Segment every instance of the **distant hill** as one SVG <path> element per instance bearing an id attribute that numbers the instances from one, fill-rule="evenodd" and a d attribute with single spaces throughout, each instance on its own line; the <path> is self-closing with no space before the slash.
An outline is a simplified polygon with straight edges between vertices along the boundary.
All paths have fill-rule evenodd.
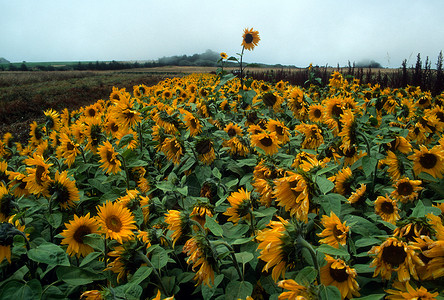
<path id="1" fill-rule="evenodd" d="M 11 62 L 2 57 L 0 57 L 0 64 L 8 64 Z"/>

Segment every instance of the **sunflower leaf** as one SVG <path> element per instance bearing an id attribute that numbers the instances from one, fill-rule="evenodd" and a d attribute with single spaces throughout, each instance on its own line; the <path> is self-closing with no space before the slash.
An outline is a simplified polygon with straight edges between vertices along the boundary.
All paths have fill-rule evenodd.
<path id="1" fill-rule="evenodd" d="M 320 299 L 323 300 L 327 300 L 342 299 L 341 294 L 338 288 L 337 287 L 332 285 L 328 286 L 321 285 L 320 290 Z"/>
<path id="2" fill-rule="evenodd" d="M 101 274 L 85 268 L 81 268 L 73 266 L 62 266 L 57 268 L 56 273 L 58 278 L 63 281 L 71 285 L 77 286 L 81 285 L 85 285 L 93 282 L 97 280 L 103 280 L 105 277 Z"/>
<path id="3" fill-rule="evenodd" d="M 350 254 L 342 247 L 342 249 L 340 248 L 336 248 L 330 245 L 326 244 L 321 244 L 317 249 L 317 251 L 322 252 L 322 253 L 331 255 L 343 257 L 347 260 L 350 258 Z"/>
<path id="4" fill-rule="evenodd" d="M 49 265 L 53 265 L 70 266 L 70 262 L 68 257 L 64 250 L 61 247 L 51 243 L 44 243 L 35 248 L 28 250 L 28 258 L 32 260 L 40 263 L 44 263 Z"/>
<path id="5" fill-rule="evenodd" d="M 230 282 L 229 282 L 225 290 L 225 299 L 229 300 L 234 299 L 244 299 L 249 296 L 250 296 L 253 291 L 253 286 L 250 282 L 246 281 L 238 282 L 240 281 L 232 281 Z"/>
<path id="6" fill-rule="evenodd" d="M 214 235 L 223 237 L 223 230 L 222 228 L 213 218 L 206 215 L 205 219 L 206 217 L 205 227 L 209 229 Z"/>
<path id="7" fill-rule="evenodd" d="M 425 207 L 423 203 L 419 200 L 417 203 L 415 208 L 414 208 L 410 217 L 413 217 L 420 218 L 425 216 Z"/>
<path id="8" fill-rule="evenodd" d="M 321 192 L 321 193 L 325 194 L 331 191 L 335 186 L 335 185 L 333 182 L 322 176 L 317 176 L 316 179 L 316 183 L 318 186 Z"/>

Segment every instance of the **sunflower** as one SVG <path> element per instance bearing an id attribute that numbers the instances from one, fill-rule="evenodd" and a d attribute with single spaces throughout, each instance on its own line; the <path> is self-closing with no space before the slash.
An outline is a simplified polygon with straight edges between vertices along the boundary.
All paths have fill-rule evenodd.
<path id="1" fill-rule="evenodd" d="M 387 144 L 388 150 L 393 151 L 398 151 L 402 153 L 407 154 L 411 152 L 412 151 L 412 147 L 409 141 L 405 138 L 401 136 L 396 136 L 394 139 L 394 140 Z"/>
<path id="2" fill-rule="evenodd" d="M 350 197 L 348 198 L 348 202 L 353 205 L 354 204 L 360 204 L 364 203 L 366 190 L 366 184 L 361 184 L 359 188 L 354 192 L 352 192 Z"/>
<path id="3" fill-rule="evenodd" d="M 290 212 L 290 216 L 296 216 L 297 219 L 306 222 L 309 210 L 309 206 L 310 202 L 309 197 L 309 190 L 306 182 L 302 175 L 289 171 L 284 177 L 273 180 L 275 185 L 274 194 L 275 198 L 278 205 L 285 208 L 285 210 Z"/>
<path id="4" fill-rule="evenodd" d="M 259 243 L 257 249 L 260 250 L 260 255 L 258 258 L 262 260 L 266 263 L 261 272 L 268 272 L 272 267 L 272 279 L 276 282 L 281 276 L 285 278 L 285 273 L 287 268 L 292 268 L 296 259 L 296 254 L 295 247 L 296 241 L 291 226 L 287 220 L 285 220 L 278 216 L 279 221 L 271 221 L 264 230 L 260 230 L 256 238 Z"/>
<path id="5" fill-rule="evenodd" d="M 13 221 L 15 215 L 9 217 L 7 221 L 0 222 L 0 264 L 5 258 L 11 264 L 11 247 L 13 244 L 14 236 L 18 234 L 20 235 L 24 235 L 25 226 L 20 224 L 19 220 Z M 26 236 L 27 238 L 27 233 Z"/>
<path id="6" fill-rule="evenodd" d="M 388 167 L 387 171 L 392 179 L 393 180 L 399 180 L 404 172 L 404 165 L 397 155 L 393 152 L 389 150 L 388 152 L 387 150 L 387 156 L 383 159 L 381 160 L 381 164 L 382 163 L 388 166 Z"/>
<path id="7" fill-rule="evenodd" d="M 317 234 L 318 236 L 324 238 L 319 241 L 321 243 L 327 244 L 336 248 L 339 248 L 339 245 L 346 246 L 347 237 L 349 233 L 349 226 L 344 225 L 346 222 L 342 223 L 339 219 L 334 212 L 330 212 L 330 216 L 324 215 L 322 217 L 321 222 L 325 229 L 320 233 Z"/>
<path id="8" fill-rule="evenodd" d="M 404 203 L 409 202 L 407 201 L 412 201 L 418 197 L 418 192 L 422 190 L 423 188 L 419 185 L 423 184 L 421 180 L 410 180 L 408 177 L 397 180 L 392 186 L 396 189 L 391 193 L 391 197 Z"/>
<path id="9" fill-rule="evenodd" d="M 205 223 L 206 219 L 206 216 L 213 217 L 214 211 L 214 206 L 208 203 L 204 203 L 198 202 L 193 207 L 193 209 L 189 217 L 197 222 L 204 228 Z"/>
<path id="10" fill-rule="evenodd" d="M 319 147 L 320 145 L 324 143 L 324 139 L 322 133 L 322 131 L 319 126 L 315 124 L 310 124 L 302 123 L 295 126 L 296 136 L 300 133 L 304 134 L 304 139 L 301 145 L 301 148 L 306 149 L 315 149 Z"/>
<path id="11" fill-rule="evenodd" d="M 50 173 L 49 168 L 53 165 L 46 162 L 42 156 L 34 154 L 32 158 L 28 158 L 23 161 L 29 166 L 33 166 L 36 168 L 26 168 L 28 176 L 22 180 L 27 183 L 26 188 L 30 193 L 38 195 L 39 194 L 47 194 L 47 188 L 50 183 Z"/>
<path id="12" fill-rule="evenodd" d="M 51 181 L 48 187 L 48 191 L 51 196 L 51 200 L 59 204 L 62 208 L 66 210 L 70 207 L 74 206 L 74 202 L 80 200 L 79 196 L 79 192 L 76 186 L 75 181 L 69 178 L 66 170 L 61 172 L 61 173 L 57 170 L 55 175 L 55 179 Z"/>
<path id="13" fill-rule="evenodd" d="M 291 91 L 287 100 L 288 107 L 292 112 L 295 118 L 296 118 L 302 121 L 306 119 L 308 110 L 308 104 L 305 100 L 304 93 L 301 88 L 297 87 L 294 87 Z"/>
<path id="14" fill-rule="evenodd" d="M 346 167 L 339 171 L 337 175 L 336 175 L 334 179 L 335 185 L 335 191 L 340 194 L 344 196 L 348 196 L 351 194 L 352 190 L 352 184 L 354 180 L 351 168 L 350 167 Z"/>
<path id="15" fill-rule="evenodd" d="M 45 119 L 45 127 L 47 132 L 49 132 L 51 130 L 58 131 L 60 128 L 61 124 L 60 117 L 59 113 L 52 109 L 47 109 L 49 110 L 44 111 Z"/>
<path id="16" fill-rule="evenodd" d="M 109 270 L 117 274 L 117 282 L 119 283 L 121 279 L 126 278 L 128 274 L 133 274 L 142 266 L 146 265 L 143 259 L 139 256 L 139 252 L 134 248 L 137 247 L 137 243 L 126 243 L 122 246 L 118 246 L 114 248 L 114 250 L 108 253 L 108 257 L 114 257 L 115 259 L 110 263 L 107 266 L 104 270 Z"/>
<path id="17" fill-rule="evenodd" d="M 36 121 L 33 121 L 30 125 L 30 143 L 33 145 L 38 145 L 42 142 L 45 135 L 45 129 L 42 125 L 38 125 Z"/>
<path id="18" fill-rule="evenodd" d="M 115 203 L 108 201 L 101 206 L 97 207 L 98 213 L 96 218 L 99 224 L 100 228 L 100 232 L 105 235 L 105 237 L 117 240 L 120 243 L 131 239 L 134 235 L 133 230 L 137 229 L 135 222 L 134 217 L 131 213 L 128 208 L 119 203 Z"/>
<path id="19" fill-rule="evenodd" d="M 341 149 L 345 150 L 346 151 L 357 144 L 358 140 L 357 139 L 357 132 L 356 134 L 357 127 L 357 123 L 354 116 L 353 112 L 349 109 L 347 109 L 341 116 L 340 121 L 342 124 L 342 129 L 338 134 L 342 141 Z"/>
<path id="20" fill-rule="evenodd" d="M 217 264 L 216 259 L 213 255 L 213 251 L 207 239 L 201 233 L 187 240 L 184 246 L 182 252 L 187 254 L 188 258 L 187 260 L 187 264 L 192 264 L 192 270 L 194 271 L 198 268 L 194 277 L 194 280 L 196 280 L 198 285 L 203 283 L 210 287 L 213 282 L 214 284 L 214 270 L 217 269 Z"/>
<path id="21" fill-rule="evenodd" d="M 83 238 L 86 235 L 94 233 L 99 233 L 98 226 L 96 219 L 90 217 L 90 213 L 86 213 L 88 215 L 79 217 L 76 215 L 74 215 L 74 219 L 65 224 L 66 229 L 62 231 L 61 236 L 65 237 L 61 242 L 62 245 L 68 245 L 66 252 L 71 256 L 75 255 L 84 257 L 95 250 L 92 247 L 84 243 Z"/>
<path id="22" fill-rule="evenodd" d="M 411 276 L 418 281 L 418 278 L 416 270 L 417 266 L 424 266 L 424 262 L 419 257 L 415 251 L 420 249 L 419 248 L 397 239 L 396 237 L 388 237 L 381 245 L 372 247 L 372 249 L 367 253 L 376 255 L 369 267 L 376 267 L 373 276 L 374 278 L 380 274 L 383 279 L 390 280 L 393 271 L 397 272 L 397 279 L 401 282 L 409 281 Z"/>
<path id="23" fill-rule="evenodd" d="M 171 237 L 173 240 L 173 247 L 178 240 L 182 237 L 190 233 L 191 232 L 190 221 L 189 215 L 182 211 L 174 210 L 169 210 L 165 215 L 165 221 L 168 225 L 168 230 L 172 231 Z"/>
<path id="24" fill-rule="evenodd" d="M 121 162 L 118 158 L 119 153 L 115 151 L 113 146 L 112 145 L 109 141 L 105 141 L 98 149 L 99 154 L 101 158 L 99 162 L 103 164 L 100 167 L 105 170 L 107 174 L 111 173 L 116 174 L 121 171 Z"/>
<path id="25" fill-rule="evenodd" d="M 100 117 L 97 117 L 93 118 L 89 118 L 84 128 L 83 129 L 83 133 L 87 138 L 88 142 L 86 146 L 86 148 L 90 150 L 94 153 L 96 153 L 97 149 L 97 148 L 101 142 L 104 138 L 102 121 Z M 76 137 L 77 141 L 81 141 L 83 139 L 80 137 Z"/>
<path id="26" fill-rule="evenodd" d="M 289 291 L 282 292 L 277 299 L 282 300 L 296 300 L 315 299 L 315 296 L 304 286 L 299 284 L 295 281 L 291 279 L 285 279 L 287 280 L 282 280 L 277 283 L 278 287 Z"/>
<path id="27" fill-rule="evenodd" d="M 184 121 L 186 126 L 190 133 L 190 136 L 195 136 L 202 132 L 202 127 L 201 123 L 198 118 L 197 118 L 191 113 L 187 111 L 185 111 L 183 112 L 184 116 Z"/>
<path id="28" fill-rule="evenodd" d="M 427 300 L 431 300 L 436 299 L 440 292 L 431 293 L 425 288 L 421 286 L 419 289 L 412 287 L 408 281 L 404 283 L 396 282 L 392 285 L 399 290 L 388 289 L 384 291 L 390 294 L 384 298 L 391 300 L 416 299 Z"/>
<path id="29" fill-rule="evenodd" d="M 169 160 L 173 162 L 176 165 L 180 164 L 181 159 L 183 155 L 183 148 L 179 140 L 177 140 L 175 136 L 170 138 L 166 138 L 163 142 L 161 149 Z"/>
<path id="30" fill-rule="evenodd" d="M 119 125 L 125 128 L 132 128 L 142 120 L 140 113 L 134 106 L 134 100 L 130 97 L 121 97 L 119 101 L 115 102 L 115 106 L 111 108 L 110 112 L 111 116 L 115 118 Z"/>
<path id="31" fill-rule="evenodd" d="M 322 267 L 320 271 L 321 283 L 326 286 L 336 286 L 339 290 L 343 299 L 347 298 L 350 299 L 354 296 L 360 296 L 359 291 L 359 285 L 356 280 L 357 274 L 356 270 L 348 266 L 343 260 L 339 259 L 335 259 L 328 255 L 325 255 L 326 265 Z"/>
<path id="32" fill-rule="evenodd" d="M 245 28 L 247 29 L 244 29 L 243 39 L 241 44 L 245 49 L 250 50 L 250 51 L 254 49 L 255 46 L 257 46 L 260 40 L 259 32 L 258 31 L 254 31 L 252 27 L 251 29 Z"/>
<path id="33" fill-rule="evenodd" d="M 280 148 L 280 142 L 275 132 L 268 133 L 264 131 L 260 132 L 262 133 L 255 134 L 251 136 L 251 144 L 253 147 L 257 147 L 261 149 L 265 152 L 266 155 L 272 155 L 277 153 L 279 148 Z"/>
<path id="34" fill-rule="evenodd" d="M 0 183 L 0 222 L 7 221 L 14 209 L 14 203 L 15 197 L 3 183 Z"/>
<path id="35" fill-rule="evenodd" d="M 263 104 L 267 107 L 276 111 L 280 109 L 282 102 L 283 104 L 283 99 L 278 93 L 270 91 L 267 92 L 262 94 L 260 97 L 262 100 Z"/>
<path id="36" fill-rule="evenodd" d="M 413 170 L 416 176 L 422 172 L 425 172 L 436 178 L 442 178 L 442 174 L 444 171 L 444 150 L 438 144 L 429 150 L 425 145 L 419 145 L 420 149 L 419 150 L 415 149 L 413 154 L 408 157 L 409 159 L 413 161 Z"/>
<path id="37" fill-rule="evenodd" d="M 393 199 L 389 198 L 386 194 L 385 198 L 384 196 L 378 196 L 374 203 L 375 205 L 375 210 L 376 214 L 380 216 L 382 220 L 393 224 L 397 223 L 395 222 L 400 219 L 399 210 L 396 199 Z"/>
<path id="38" fill-rule="evenodd" d="M 82 293 L 80 298 L 82 299 L 89 300 L 102 300 L 105 298 L 102 296 L 102 292 L 98 290 L 90 290 Z"/>
<path id="39" fill-rule="evenodd" d="M 223 52 L 221 52 L 220 55 L 221 59 L 227 59 L 228 57 L 227 53 Z"/>
<path id="40" fill-rule="evenodd" d="M 324 107 L 321 105 L 323 104 L 311 104 L 308 109 L 308 113 L 310 121 L 315 122 L 321 122 L 324 112 Z"/>
<path id="41" fill-rule="evenodd" d="M 290 135 L 289 130 L 281 121 L 277 120 L 269 120 L 267 124 L 267 130 L 270 132 L 275 132 L 280 143 L 284 144 L 289 141 L 290 141 Z"/>
<path id="42" fill-rule="evenodd" d="M 274 188 L 274 184 L 273 180 L 277 178 L 278 172 L 275 166 L 271 164 L 267 164 L 264 160 L 261 160 L 259 164 L 254 168 L 253 175 L 253 180 L 252 185 L 255 189 L 260 195 L 260 199 L 259 200 L 262 205 L 269 207 L 271 206 L 272 201 L 274 198 L 273 192 Z"/>
<path id="43" fill-rule="evenodd" d="M 196 142 L 195 149 L 198 155 L 199 160 L 206 164 L 207 165 L 209 165 L 216 159 L 213 143 L 210 139 L 205 138 Z"/>
<path id="44" fill-rule="evenodd" d="M 230 207 L 223 214 L 231 217 L 227 220 L 237 224 L 241 218 L 245 218 L 250 219 L 250 213 L 252 213 L 251 208 L 251 193 L 242 188 L 235 192 L 231 193 L 227 199 L 230 203 Z"/>
<path id="45" fill-rule="evenodd" d="M 9 184 L 8 186 L 10 191 L 12 191 L 13 195 L 17 197 L 26 196 L 27 196 L 31 193 L 27 190 L 26 185 L 27 187 L 27 182 L 23 180 L 27 177 L 23 174 L 19 172 L 11 172 L 13 171 L 9 172 Z"/>

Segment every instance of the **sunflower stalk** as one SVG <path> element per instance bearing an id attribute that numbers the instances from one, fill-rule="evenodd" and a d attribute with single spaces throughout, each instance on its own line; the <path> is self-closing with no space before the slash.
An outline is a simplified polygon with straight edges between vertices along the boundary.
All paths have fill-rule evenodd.
<path id="1" fill-rule="evenodd" d="M 321 283 L 320 278 L 320 268 L 317 259 L 316 252 L 313 248 L 311 244 L 304 239 L 301 235 L 298 235 L 297 240 L 296 238 L 297 243 L 306 248 L 309 252 L 313 262 L 313 264 L 317 272 L 317 282 Z"/>
<path id="2" fill-rule="evenodd" d="M 125 158 L 122 155 L 118 154 L 117 157 L 122 163 L 124 171 L 125 171 L 126 177 L 126 182 L 127 190 L 130 190 L 130 177 L 128 168 L 126 164 Z"/>
<path id="3" fill-rule="evenodd" d="M 242 60 L 245 47 L 244 45 L 242 48 L 242 50 L 240 56 L 240 82 L 241 84 L 240 89 L 243 90 L 243 69 Z"/>
<path id="4" fill-rule="evenodd" d="M 234 249 L 233 249 L 231 245 L 230 245 L 224 241 L 221 241 L 220 244 L 225 246 L 229 251 L 231 259 L 240 278 L 243 283 L 244 279 L 244 276 L 239 267 L 239 264 L 236 258 Z"/>
<path id="5" fill-rule="evenodd" d="M 165 295 L 168 297 L 170 296 L 162 281 L 162 279 L 158 271 L 157 270 L 145 254 L 144 254 L 139 250 L 138 249 L 137 253 L 140 258 L 150 267 L 152 268 L 155 275 L 158 279 L 159 281 L 160 287 Z"/>

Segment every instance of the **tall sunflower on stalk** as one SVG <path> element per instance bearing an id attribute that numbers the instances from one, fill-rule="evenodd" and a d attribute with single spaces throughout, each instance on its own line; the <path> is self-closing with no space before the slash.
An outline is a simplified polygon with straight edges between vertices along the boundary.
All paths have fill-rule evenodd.
<path id="1" fill-rule="evenodd" d="M 105 141 L 98 149 L 98 151 L 101 159 L 98 161 L 102 164 L 100 167 L 105 170 L 107 174 L 111 173 L 116 174 L 121 171 L 121 162 L 118 157 L 119 154 L 114 149 L 113 145 L 108 141 Z"/>
<path id="2" fill-rule="evenodd" d="M 251 146 L 260 148 L 264 151 L 266 155 L 271 155 L 275 154 L 279 151 L 280 145 L 281 144 L 278 138 L 276 133 L 274 132 L 261 131 L 260 133 L 255 134 L 251 135 Z"/>
<path id="3" fill-rule="evenodd" d="M 204 138 L 198 140 L 195 145 L 195 149 L 198 155 L 198 159 L 202 162 L 207 165 L 210 165 L 216 158 L 214 147 L 214 144 L 212 140 L 208 138 Z"/>
<path id="4" fill-rule="evenodd" d="M 110 238 L 116 240 L 122 244 L 122 243 L 131 239 L 134 237 L 134 232 L 132 232 L 138 228 L 135 224 L 134 215 L 132 215 L 128 208 L 119 203 L 115 203 L 108 201 L 102 205 L 97 207 L 98 214 L 96 217 L 99 227 L 100 232 L 105 235 L 105 238 Z"/>
<path id="5" fill-rule="evenodd" d="M 119 282 L 130 274 L 134 274 L 140 267 L 146 265 L 145 261 L 139 256 L 144 254 L 141 254 L 136 249 L 139 245 L 135 241 L 130 243 L 126 243 L 122 245 L 116 246 L 113 251 L 109 252 L 107 256 L 115 258 L 114 260 L 108 264 L 105 270 L 109 270 L 117 274 L 117 282 Z"/>
<path id="6" fill-rule="evenodd" d="M 243 74 L 244 68 L 242 64 L 244 49 L 251 51 L 257 46 L 260 40 L 259 32 L 254 30 L 253 28 L 249 29 L 245 27 L 244 32 L 242 38 L 242 44 L 241 42 L 242 50 L 240 56 L 240 71 L 241 89 L 243 89 Z"/>
<path id="7" fill-rule="evenodd" d="M 380 216 L 382 220 L 393 224 L 397 223 L 395 222 L 400 219 L 399 210 L 396 199 L 392 199 L 386 195 L 385 197 L 383 196 L 378 196 L 374 203 L 375 205 L 375 210 L 376 214 Z"/>
<path id="8" fill-rule="evenodd" d="M 142 120 L 140 113 L 134 106 L 134 99 L 130 97 L 120 97 L 120 101 L 115 102 L 114 108 L 113 106 L 110 113 L 116 120 L 121 127 L 126 128 L 132 128 L 138 123 Z"/>
<path id="9" fill-rule="evenodd" d="M 164 140 L 161 147 L 162 150 L 168 159 L 169 160 L 171 161 L 176 165 L 180 164 L 181 159 L 183 155 L 183 148 L 180 142 L 177 138 L 173 136 L 174 137 L 169 137 Z"/>
<path id="10" fill-rule="evenodd" d="M 66 252 L 71 256 L 77 255 L 77 257 L 84 257 L 95 250 L 89 245 L 84 243 L 83 237 L 87 235 L 94 233 L 99 233 L 99 228 L 96 219 L 92 217 L 90 217 L 90 213 L 87 213 L 87 215 L 79 217 L 76 215 L 74 215 L 74 219 L 65 224 L 66 229 L 64 229 L 60 235 L 64 237 L 60 245 L 68 245 Z"/>
<path id="11" fill-rule="evenodd" d="M 183 211 L 173 210 L 169 210 L 165 215 L 165 221 L 168 225 L 168 230 L 172 231 L 171 237 L 173 240 L 173 246 L 181 237 L 185 236 L 191 232 L 190 217 L 188 214 Z"/>
<path id="12" fill-rule="evenodd" d="M 65 159 L 64 163 L 68 165 L 68 167 L 71 167 L 74 162 L 76 158 L 80 153 L 80 145 L 68 136 L 68 134 L 63 132 L 60 137 L 60 143 L 56 150 L 57 157 L 60 159 L 60 158 L 64 158 Z"/>

